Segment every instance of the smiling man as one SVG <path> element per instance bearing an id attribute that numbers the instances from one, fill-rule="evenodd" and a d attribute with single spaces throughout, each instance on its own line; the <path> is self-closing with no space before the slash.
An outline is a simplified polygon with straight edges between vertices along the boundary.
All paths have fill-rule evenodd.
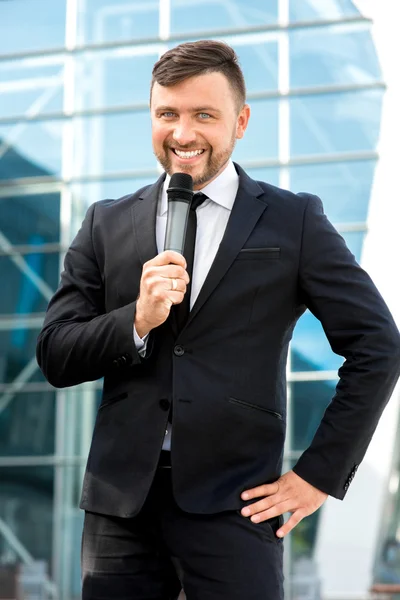
<path id="1" fill-rule="evenodd" d="M 318 509 L 329 495 L 343 500 L 400 372 L 399 333 L 381 296 L 323 213 L 320 199 L 310 194 L 295 194 L 252 179 L 231 158 L 236 141 L 244 136 L 250 117 L 243 76 L 233 49 L 219 41 L 201 41 L 181 45 L 166 52 L 154 66 L 150 101 L 153 149 L 165 172 L 158 181 L 120 199 L 93 204 L 67 254 L 59 288 L 50 303 L 37 348 L 38 361 L 48 381 L 59 388 L 104 377 L 103 397 L 97 416 L 80 505 L 86 511 L 82 546 L 83 600 L 163 600 L 177 598 L 182 586 L 189 600 L 279 600 L 283 599 L 282 539 L 298 522 Z M 288 346 L 297 320 L 307 307 L 320 319 L 333 350 L 345 358 L 336 392 L 309 446 L 290 472 L 281 474 L 286 415 L 286 365 Z M 167 190 L 172 173 L 190 173 L 197 191 L 191 209 L 197 222 L 193 271 L 181 254 L 163 250 L 168 209 Z M 176 311 L 187 294 L 191 309 L 183 325 L 178 324 Z M 292 514 L 284 524 L 283 513 Z"/>

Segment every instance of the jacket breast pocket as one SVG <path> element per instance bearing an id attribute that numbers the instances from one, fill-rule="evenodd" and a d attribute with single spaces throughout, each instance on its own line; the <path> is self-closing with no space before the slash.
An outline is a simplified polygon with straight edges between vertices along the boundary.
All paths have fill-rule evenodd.
<path id="1" fill-rule="evenodd" d="M 278 247 L 263 247 L 261 248 L 243 248 L 237 256 L 236 260 L 257 260 L 276 259 L 280 259 L 281 249 Z"/>

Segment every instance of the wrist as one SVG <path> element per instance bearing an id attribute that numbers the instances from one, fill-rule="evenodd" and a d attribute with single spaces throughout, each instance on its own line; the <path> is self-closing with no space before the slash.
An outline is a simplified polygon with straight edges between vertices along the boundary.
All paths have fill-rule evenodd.
<path id="1" fill-rule="evenodd" d="M 147 334 L 151 331 L 151 328 L 142 317 L 139 305 L 137 301 L 135 317 L 134 321 L 134 325 L 136 332 L 141 339 Z"/>

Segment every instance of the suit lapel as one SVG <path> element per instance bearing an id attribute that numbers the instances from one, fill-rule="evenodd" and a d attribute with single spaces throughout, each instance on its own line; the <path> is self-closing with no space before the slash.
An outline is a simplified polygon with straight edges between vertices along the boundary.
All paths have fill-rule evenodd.
<path id="1" fill-rule="evenodd" d="M 268 206 L 264 197 L 265 191 L 236 164 L 234 164 L 239 174 L 239 188 L 224 235 L 212 265 L 189 316 L 186 326 L 190 324 L 221 280 L 237 256 L 263 213 Z"/>
<path id="2" fill-rule="evenodd" d="M 156 220 L 158 201 L 162 185 L 165 178 L 165 173 L 156 182 L 145 189 L 133 206 L 132 213 L 134 233 L 134 237 L 139 257 L 143 265 L 147 261 L 155 257 L 158 253 L 156 241 Z"/>

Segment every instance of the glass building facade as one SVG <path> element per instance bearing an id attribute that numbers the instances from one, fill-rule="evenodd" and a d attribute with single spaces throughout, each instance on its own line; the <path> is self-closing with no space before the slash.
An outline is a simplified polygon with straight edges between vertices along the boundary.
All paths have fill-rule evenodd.
<path id="1" fill-rule="evenodd" d="M 315 192 L 322 198 L 327 215 L 339 230 L 357 259 L 361 258 L 374 173 L 379 156 L 377 150 L 385 85 L 371 34 L 371 22 L 348 0 L 93 0 L 14 0 L 0 2 L 0 279 L 3 285 L 0 297 L 0 599 L 18 580 L 19 565 L 44 560 L 49 573 L 48 596 L 62 600 L 78 600 L 80 593 L 80 539 L 83 516 L 78 507 L 80 488 L 101 389 L 101 381 L 57 391 L 44 380 L 35 361 L 35 345 L 48 301 L 57 287 L 64 253 L 91 203 L 104 198 L 117 198 L 157 179 L 160 170 L 152 153 L 148 101 L 152 66 L 163 52 L 181 42 L 209 37 L 227 41 L 237 51 L 246 79 L 252 115 L 245 138 L 238 143 L 233 156 L 251 176 L 291 190 Z M 295 330 L 288 367 L 290 422 L 285 465 L 288 469 L 310 442 L 337 383 L 337 370 L 343 360 L 331 351 L 319 321 L 306 312 Z M 382 522 L 386 537 L 375 550 L 375 579 L 400 582 L 400 528 L 399 463 L 394 463 Z M 287 599 L 295 598 L 296 582 L 304 572 L 312 573 L 318 588 L 314 553 L 321 511 L 301 523 L 286 541 Z"/>

